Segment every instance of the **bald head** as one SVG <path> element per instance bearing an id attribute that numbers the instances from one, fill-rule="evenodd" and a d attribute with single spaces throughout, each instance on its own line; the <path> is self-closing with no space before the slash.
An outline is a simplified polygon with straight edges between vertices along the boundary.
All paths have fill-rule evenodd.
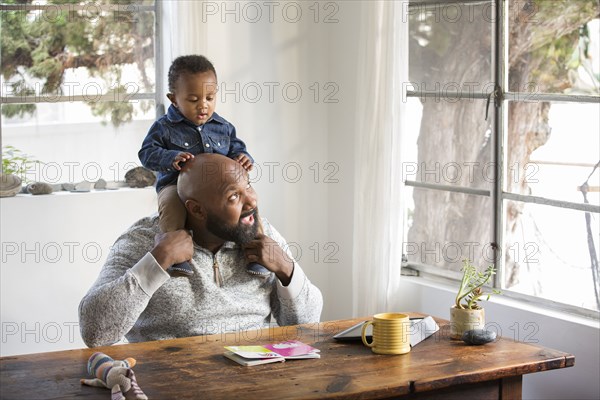
<path id="1" fill-rule="evenodd" d="M 196 155 L 194 159 L 188 160 L 183 167 L 179 175 L 177 187 L 178 194 L 184 203 L 188 200 L 194 200 L 198 202 L 203 203 L 216 194 L 223 193 L 229 185 L 235 184 L 242 180 L 247 180 L 247 173 L 239 163 L 225 156 L 219 154 L 210 153 Z"/>
<path id="2" fill-rule="evenodd" d="M 186 227 L 192 230 L 195 242 L 208 249 L 218 249 L 226 240 L 241 244 L 247 243 L 256 237 L 259 225 L 258 220 L 257 198 L 246 171 L 240 163 L 224 156 L 210 153 L 197 155 L 194 159 L 188 160 L 179 175 L 177 190 L 180 197 L 184 203 L 187 213 Z"/>

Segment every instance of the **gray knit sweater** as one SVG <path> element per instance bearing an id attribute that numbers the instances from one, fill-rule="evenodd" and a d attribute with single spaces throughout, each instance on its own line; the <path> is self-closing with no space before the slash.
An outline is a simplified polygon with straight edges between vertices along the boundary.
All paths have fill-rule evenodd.
<path id="1" fill-rule="evenodd" d="M 251 275 L 246 270 L 246 264 L 240 247 L 227 241 L 215 255 L 196 244 L 194 256 L 191 263 L 194 273 L 191 277 L 172 277 L 164 271 L 149 252 L 154 247 L 154 237 L 159 231 L 157 214 L 138 221 L 117 239 L 96 281 L 82 300 L 79 307 L 79 315 L 81 335 L 86 345 L 93 347 L 113 344 L 126 337 L 128 341 L 133 342 L 258 329 L 268 326 L 272 315 L 279 325 L 319 322 L 323 302 L 321 292 L 309 280 L 296 262 L 290 284 L 285 288 L 273 273 L 266 276 Z M 282 236 L 263 219 L 266 233 L 284 249 L 288 248 Z M 213 264 L 216 260 L 222 286 L 218 286 L 215 280 Z"/>

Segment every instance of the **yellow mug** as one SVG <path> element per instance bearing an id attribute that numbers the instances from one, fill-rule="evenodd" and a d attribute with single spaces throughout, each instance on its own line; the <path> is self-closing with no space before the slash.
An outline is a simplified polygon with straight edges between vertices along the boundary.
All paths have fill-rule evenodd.
<path id="1" fill-rule="evenodd" d="M 373 320 L 366 322 L 362 328 L 362 342 L 376 354 L 404 354 L 410 351 L 410 322 L 408 314 L 396 313 L 382 313 L 374 315 Z M 369 325 L 373 325 L 372 342 L 367 342 L 366 334 L 366 330 Z"/>

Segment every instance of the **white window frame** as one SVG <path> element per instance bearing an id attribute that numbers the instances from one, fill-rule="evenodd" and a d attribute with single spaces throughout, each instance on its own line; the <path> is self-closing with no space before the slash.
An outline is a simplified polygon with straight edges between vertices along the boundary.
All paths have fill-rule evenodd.
<path id="1" fill-rule="evenodd" d="M 492 199 L 492 241 L 495 254 L 497 273 L 494 278 L 493 287 L 502 290 L 503 295 L 525 302 L 538 305 L 549 309 L 558 310 L 598 320 L 600 313 L 587 309 L 509 290 L 502 287 L 505 276 L 502 248 L 498 243 L 503 244 L 504 222 L 504 200 L 513 200 L 593 213 L 600 214 L 600 206 L 589 204 L 564 201 L 542 197 L 504 192 L 504 184 L 506 177 L 503 173 L 499 174 L 497 170 L 506 171 L 503 155 L 506 137 L 505 128 L 508 124 L 507 105 L 509 101 L 524 101 L 524 92 L 505 91 L 508 86 L 508 45 L 508 32 L 509 0 L 449 0 L 445 1 L 422 1 L 409 4 L 409 8 L 414 7 L 439 7 L 451 4 L 490 3 L 494 13 L 490 23 L 492 28 L 492 67 L 495 90 L 491 95 L 473 92 L 407 90 L 404 96 L 420 98 L 432 97 L 436 99 L 486 99 L 490 102 L 489 107 L 494 119 L 492 130 L 493 143 L 492 162 L 503 168 L 494 168 L 493 187 L 489 190 L 405 180 L 405 186 L 488 197 Z M 461 276 L 460 272 L 444 270 L 434 266 L 413 262 L 404 262 L 405 275 L 415 275 L 408 270 L 415 270 L 427 279 L 458 282 Z M 526 101 L 555 101 L 585 104 L 600 103 L 600 96 L 536 93 L 526 93 Z"/>
<path id="2" fill-rule="evenodd" d="M 163 71 L 161 41 L 161 0 L 155 0 L 154 5 L 149 5 L 137 4 L 133 5 L 111 4 L 104 4 L 100 7 L 102 11 L 106 11 L 126 13 L 134 13 L 153 11 L 155 18 L 154 28 L 155 64 L 155 88 L 153 92 L 127 94 L 128 101 L 149 100 L 155 100 L 157 118 L 164 114 L 164 106 L 163 101 L 159 94 L 163 92 Z M 9 11 L 39 11 L 53 12 L 86 11 L 94 1 L 90 1 L 84 4 L 6 4 L 0 3 L 0 12 Z M 88 99 L 83 95 L 73 95 L 69 96 L 63 100 L 57 101 L 54 97 L 37 95 L 27 96 L 1 96 L 1 104 L 32 104 L 48 102 L 56 103 L 73 102 L 82 102 Z M 114 94 L 106 94 L 95 98 L 95 101 L 102 102 L 109 102 L 114 101 Z M 0 147 L 2 143 L 2 135 L 0 129 Z M 0 126 L 2 123 L 2 116 L 0 112 Z"/>

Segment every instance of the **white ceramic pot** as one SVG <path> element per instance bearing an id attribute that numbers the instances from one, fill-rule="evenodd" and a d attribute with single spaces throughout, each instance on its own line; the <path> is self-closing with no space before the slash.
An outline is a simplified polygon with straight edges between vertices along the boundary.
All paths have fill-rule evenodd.
<path id="1" fill-rule="evenodd" d="M 466 309 L 459 309 L 454 306 L 452 306 L 450 310 L 450 319 L 451 325 L 450 332 L 451 338 L 460 340 L 464 332 L 474 329 L 485 329 L 485 314 L 483 308 L 474 310 Z"/>

